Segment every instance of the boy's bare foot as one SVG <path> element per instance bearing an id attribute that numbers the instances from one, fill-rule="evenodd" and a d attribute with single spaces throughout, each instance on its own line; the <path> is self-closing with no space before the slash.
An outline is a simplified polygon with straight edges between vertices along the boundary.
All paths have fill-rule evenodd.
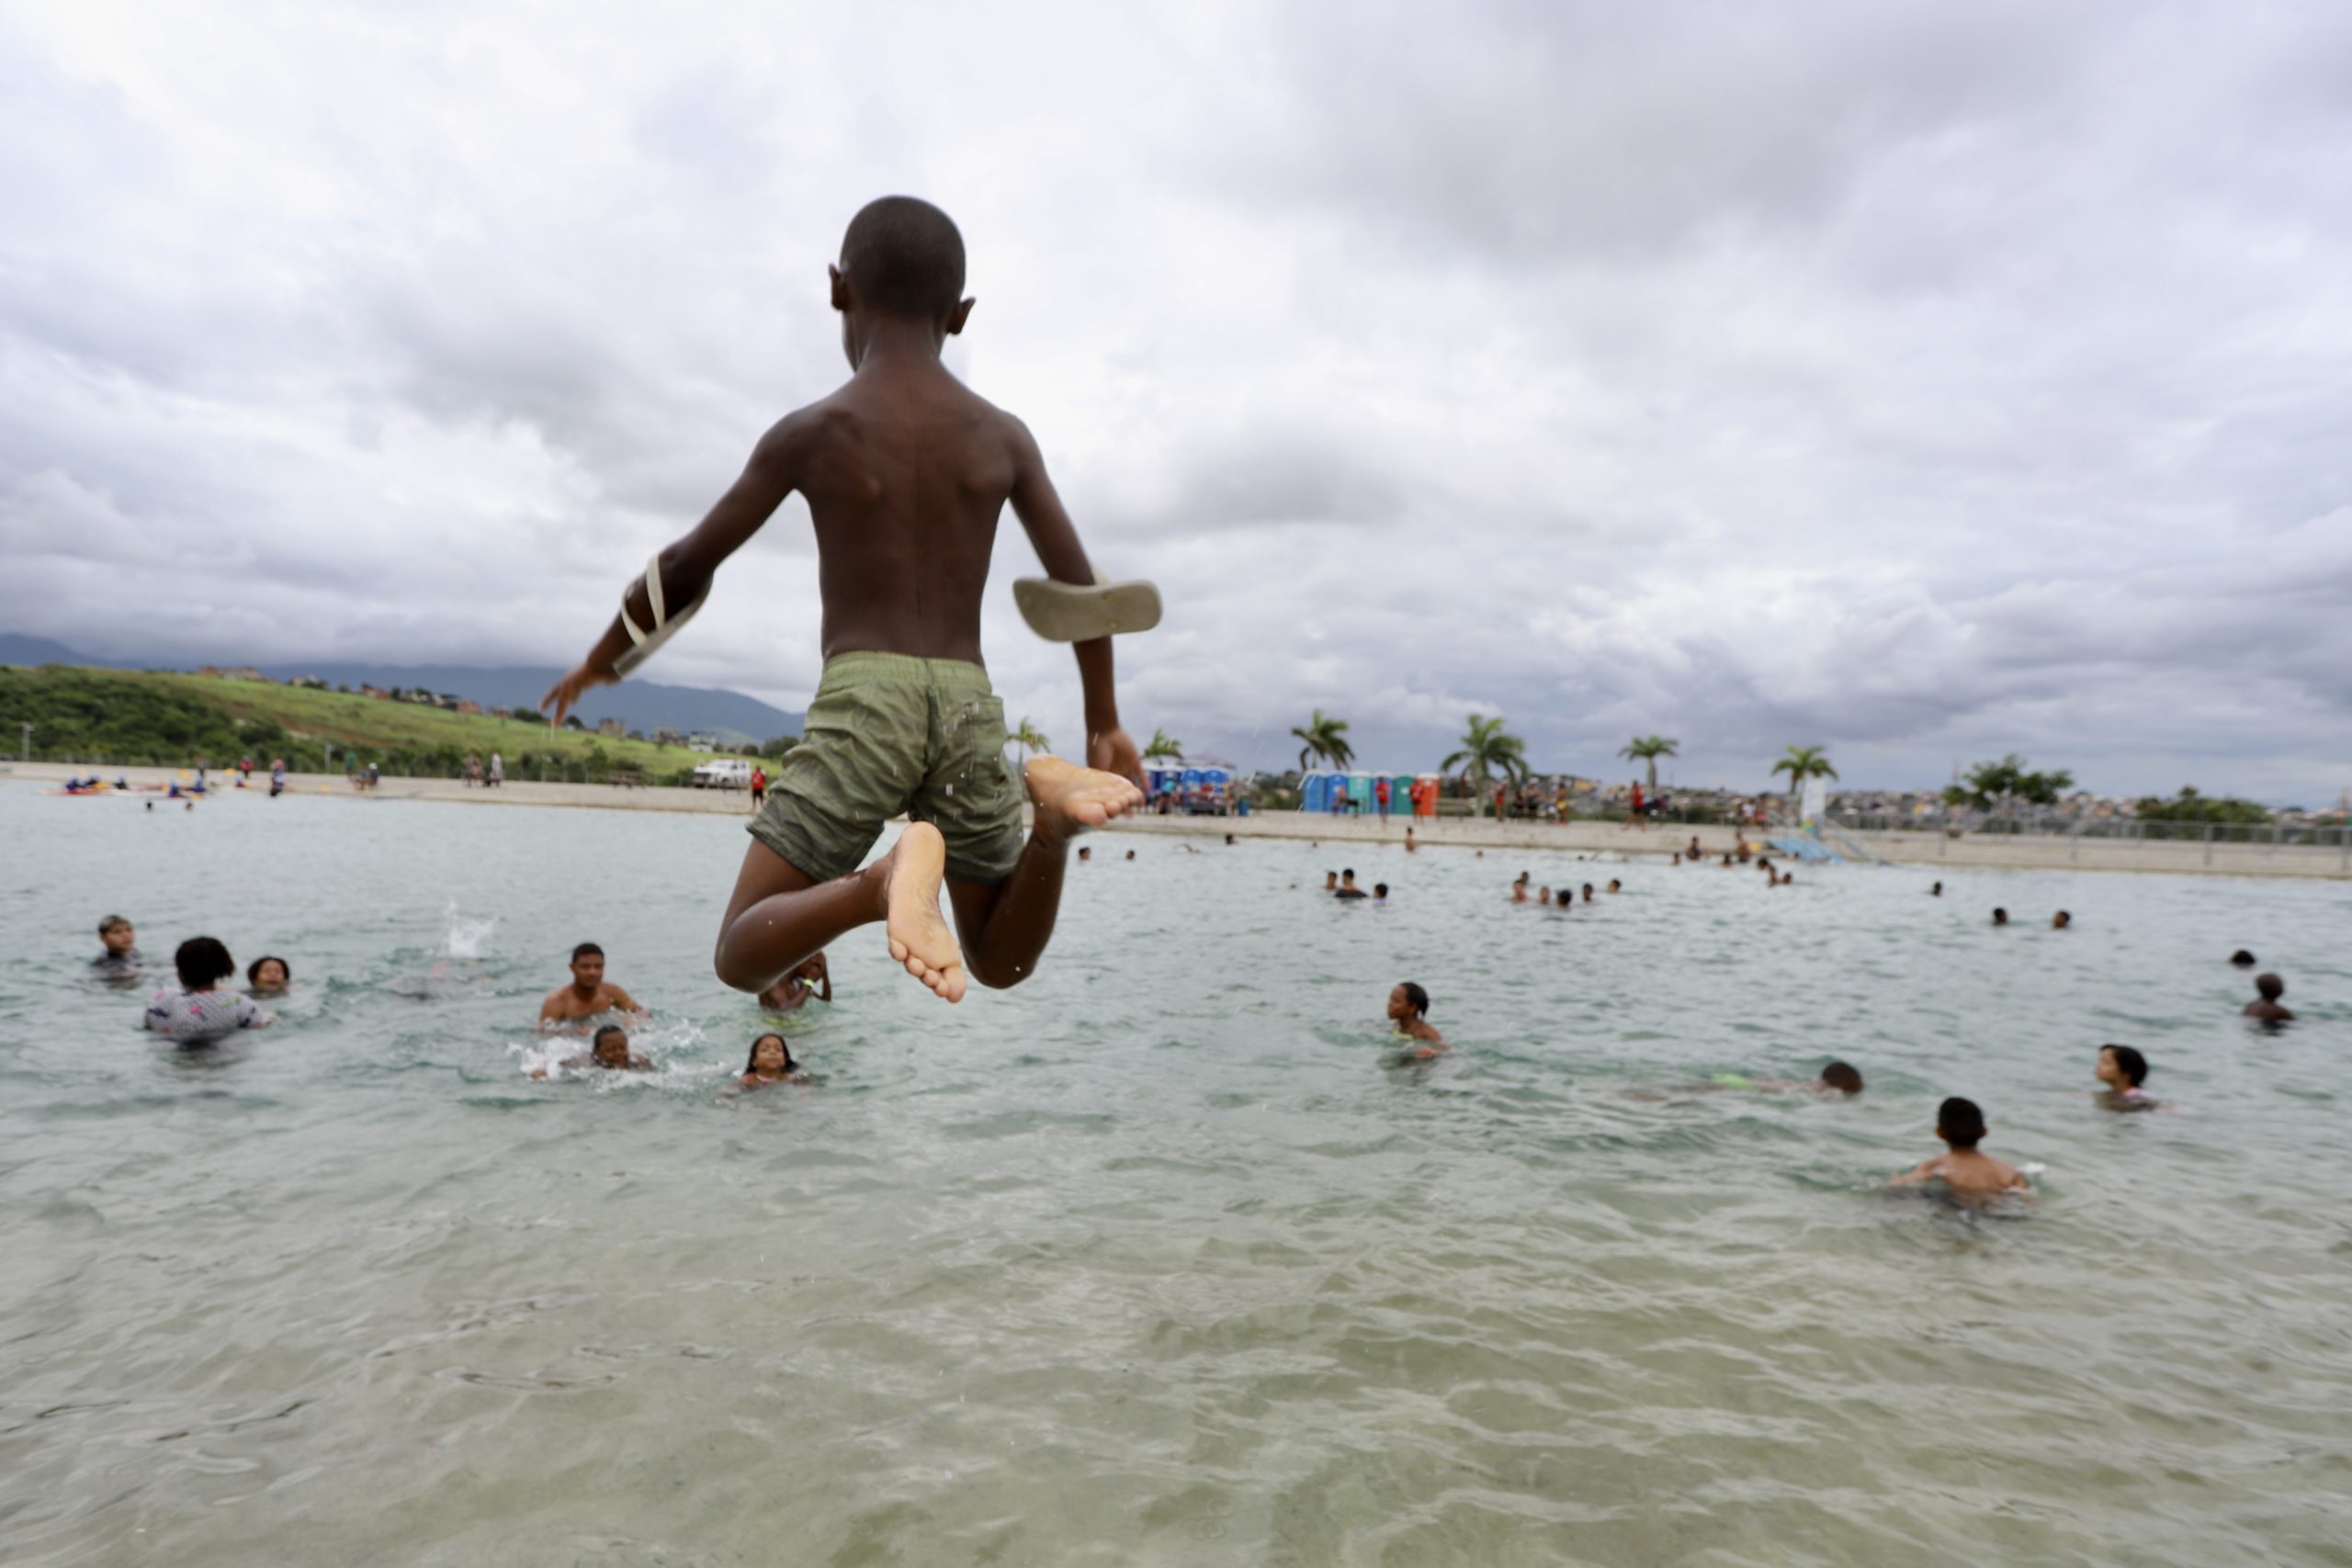
<path id="1" fill-rule="evenodd" d="M 1031 758 L 1024 766 L 1024 782 L 1035 811 L 1035 831 L 1049 836 L 1065 838 L 1087 829 L 1102 826 L 1114 817 L 1130 814 L 1144 803 L 1143 792 L 1131 781 L 1112 773 L 1079 767 L 1050 755 Z"/>
<path id="2" fill-rule="evenodd" d="M 888 942 L 891 956 L 942 998 L 952 1003 L 961 1000 L 967 986 L 960 946 L 942 917 L 938 899 L 944 872 L 944 843 L 937 828 L 927 822 L 910 822 L 890 852 L 875 868 L 880 872 Z"/>

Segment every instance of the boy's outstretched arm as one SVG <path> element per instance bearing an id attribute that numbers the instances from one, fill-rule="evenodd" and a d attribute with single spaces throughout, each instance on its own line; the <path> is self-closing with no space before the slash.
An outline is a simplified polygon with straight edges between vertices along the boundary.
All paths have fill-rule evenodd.
<path id="1" fill-rule="evenodd" d="M 1090 587 L 1096 580 L 1079 536 L 1046 473 L 1041 453 L 1026 425 L 1012 419 L 1016 476 L 1009 499 L 1048 576 L 1057 581 Z M 1121 726 L 1115 698 L 1112 639 L 1105 637 L 1072 644 L 1081 680 L 1088 735 L 1086 764 L 1143 784 L 1142 760 L 1136 745 Z"/>
<path id="2" fill-rule="evenodd" d="M 742 473 L 694 529 L 664 548 L 658 558 L 666 607 L 692 605 L 709 588 L 718 566 L 754 535 L 797 484 L 805 437 L 798 414 L 778 422 L 757 444 Z M 618 682 L 613 665 L 632 644 L 627 628 L 616 615 L 597 644 L 543 699 L 542 708 L 551 725 L 560 725 L 585 691 L 596 685 Z M 632 582 L 623 596 L 628 614 L 639 626 L 650 626 L 654 617 L 642 578 Z"/>

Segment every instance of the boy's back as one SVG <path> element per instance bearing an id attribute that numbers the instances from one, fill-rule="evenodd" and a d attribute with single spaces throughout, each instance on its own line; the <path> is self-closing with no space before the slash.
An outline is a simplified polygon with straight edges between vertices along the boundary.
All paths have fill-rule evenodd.
<path id="1" fill-rule="evenodd" d="M 1988 1197 L 2013 1190 L 2029 1190 L 2028 1179 L 2016 1167 L 1975 1150 L 1956 1150 L 1923 1162 L 1914 1174 L 1915 1179 L 1940 1179 L 1955 1196 Z"/>
<path id="2" fill-rule="evenodd" d="M 788 416 L 769 436 L 809 502 L 820 558 L 823 653 L 884 651 L 980 663 L 980 605 L 1000 515 L 1026 471 L 1050 494 L 1025 427 L 957 382 L 934 358 L 893 363 L 880 357 L 831 395 Z"/>

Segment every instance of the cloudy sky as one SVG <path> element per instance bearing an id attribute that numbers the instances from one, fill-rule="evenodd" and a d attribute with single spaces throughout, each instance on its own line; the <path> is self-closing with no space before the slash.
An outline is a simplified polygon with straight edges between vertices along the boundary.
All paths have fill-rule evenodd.
<path id="1" fill-rule="evenodd" d="M 1540 766 L 1627 776 L 1613 752 L 1636 732 L 1679 736 L 1680 780 L 1754 786 L 1786 743 L 1825 743 L 1849 784 L 1935 784 L 1958 761 L 2016 750 L 2111 793 L 2199 785 L 2316 804 L 2352 784 L 2352 9 L 2332 6 L 1383 4 L 1007 6 L 193 6 L 0 4 L 0 626 L 116 657 L 570 662 L 600 630 L 623 581 L 723 490 L 763 428 L 844 374 L 822 272 L 853 210 L 878 193 L 928 196 L 963 225 L 978 307 L 950 363 L 1033 427 L 1097 561 L 1161 583 L 1167 623 L 1119 649 L 1128 724 L 1249 762 L 1278 762 L 1312 706 L 1346 716 L 1368 762 L 1430 766 L 1476 711 L 1505 714 Z M 737 562 L 657 675 L 801 705 L 819 674 L 813 544 L 796 500 Z M 1080 734 L 1070 660 L 1020 627 L 1009 582 L 1038 569 L 1009 525 L 989 592 L 988 652 L 1007 705 L 1067 747 Z"/>

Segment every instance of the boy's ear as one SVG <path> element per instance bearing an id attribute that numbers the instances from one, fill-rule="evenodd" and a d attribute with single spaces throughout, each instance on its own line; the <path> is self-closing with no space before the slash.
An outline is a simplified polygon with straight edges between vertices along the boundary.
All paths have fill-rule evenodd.
<path id="1" fill-rule="evenodd" d="M 838 311 L 845 312 L 854 308 L 854 300 L 849 281 L 835 265 L 828 264 L 827 270 L 829 281 L 831 308 Z"/>
<path id="2" fill-rule="evenodd" d="M 945 322 L 945 332 L 947 335 L 959 335 L 977 303 L 976 298 L 967 298 L 950 310 Z"/>

